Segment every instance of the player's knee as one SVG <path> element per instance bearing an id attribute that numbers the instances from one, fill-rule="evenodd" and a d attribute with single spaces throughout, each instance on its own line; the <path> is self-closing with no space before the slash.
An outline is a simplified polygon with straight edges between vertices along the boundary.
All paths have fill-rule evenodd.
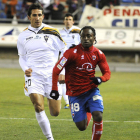
<path id="1" fill-rule="evenodd" d="M 78 128 L 80 131 L 82 131 L 86 130 L 86 127 L 82 127 Z"/>
<path id="2" fill-rule="evenodd" d="M 50 111 L 51 116 L 53 116 L 57 117 L 59 115 L 59 111 Z"/>
<path id="3" fill-rule="evenodd" d="M 98 111 L 94 111 L 96 112 L 93 112 L 93 117 L 94 121 L 101 122 L 102 120 L 102 112 Z"/>
<path id="4" fill-rule="evenodd" d="M 40 112 L 44 110 L 44 106 L 42 105 L 34 104 L 35 111 L 39 113 Z"/>
<path id="5" fill-rule="evenodd" d="M 84 122 L 79 122 L 75 123 L 77 127 L 80 131 L 82 131 L 86 130 L 87 126 Z"/>

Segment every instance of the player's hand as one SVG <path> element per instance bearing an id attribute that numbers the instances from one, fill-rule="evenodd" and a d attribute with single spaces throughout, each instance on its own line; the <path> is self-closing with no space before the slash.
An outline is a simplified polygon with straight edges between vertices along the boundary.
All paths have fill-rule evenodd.
<path id="1" fill-rule="evenodd" d="M 59 92 L 56 90 L 52 90 L 50 94 L 50 97 L 56 100 L 59 98 Z"/>
<path id="2" fill-rule="evenodd" d="M 32 69 L 30 68 L 26 70 L 25 69 L 25 74 L 27 77 L 31 77 Z"/>
<path id="3" fill-rule="evenodd" d="M 102 83 L 102 79 L 99 77 L 91 77 L 90 79 L 93 81 L 90 83 L 93 83 L 97 85 L 101 84 Z"/>

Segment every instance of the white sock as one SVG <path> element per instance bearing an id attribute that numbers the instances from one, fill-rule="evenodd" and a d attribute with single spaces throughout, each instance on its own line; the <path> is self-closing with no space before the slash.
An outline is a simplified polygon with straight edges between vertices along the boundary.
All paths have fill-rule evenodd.
<path id="1" fill-rule="evenodd" d="M 35 111 L 36 118 L 41 128 L 43 133 L 46 137 L 48 140 L 54 140 L 51 130 L 50 123 L 46 115 L 45 111 L 42 111 L 38 113 L 36 112 Z"/>
<path id="2" fill-rule="evenodd" d="M 66 84 L 62 84 L 62 89 L 63 97 L 64 99 L 66 104 L 69 104 L 68 95 L 66 95 Z"/>
<path id="3" fill-rule="evenodd" d="M 66 104 L 69 104 L 68 95 L 64 94 L 63 93 L 63 97 L 64 99 Z"/>

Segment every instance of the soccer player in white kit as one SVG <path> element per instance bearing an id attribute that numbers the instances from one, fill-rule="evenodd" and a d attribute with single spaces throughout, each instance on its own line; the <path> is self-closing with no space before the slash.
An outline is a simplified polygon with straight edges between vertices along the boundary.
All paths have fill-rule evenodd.
<path id="1" fill-rule="evenodd" d="M 30 20 L 31 24 L 19 35 L 17 43 L 17 46 L 19 58 L 19 63 L 22 69 L 25 73 L 25 85 L 24 87 L 25 95 L 30 97 L 30 99 L 34 106 L 36 118 L 41 128 L 43 133 L 46 137 L 49 140 L 54 140 L 51 129 L 49 120 L 48 119 L 45 112 L 44 107 L 44 97 L 47 97 L 51 116 L 58 116 L 60 110 L 61 104 L 61 98 L 62 96 L 57 97 L 58 99 L 59 100 L 55 100 L 51 97 L 50 93 L 52 86 L 52 71 L 54 66 L 58 59 L 59 51 L 63 54 L 66 49 L 65 47 L 65 43 L 60 36 L 59 31 L 56 29 L 52 27 L 42 23 L 42 22 L 44 18 L 44 14 L 42 6 L 40 4 L 34 3 L 36 4 L 31 5 L 28 11 L 28 19 Z"/>
<path id="2" fill-rule="evenodd" d="M 80 42 L 80 34 L 79 36 L 80 28 L 78 27 L 73 25 L 74 23 L 74 18 L 72 14 L 71 13 L 67 13 L 64 17 L 64 23 L 65 27 L 63 29 L 59 30 L 61 35 L 61 36 L 66 43 L 67 45 L 67 49 L 69 49 L 71 47 L 75 45 L 78 45 Z M 59 93 L 62 94 L 66 104 L 65 103 L 64 109 L 68 109 L 69 108 L 69 104 L 68 95 L 66 95 L 66 86 L 64 82 L 63 84 L 59 84 Z"/>

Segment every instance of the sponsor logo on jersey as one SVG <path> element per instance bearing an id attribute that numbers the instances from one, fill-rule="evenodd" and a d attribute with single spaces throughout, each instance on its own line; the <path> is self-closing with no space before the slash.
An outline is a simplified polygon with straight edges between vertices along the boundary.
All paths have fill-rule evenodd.
<path id="1" fill-rule="evenodd" d="M 95 69 L 92 65 L 91 63 L 86 63 L 82 64 L 82 67 L 76 67 L 76 69 L 83 70 L 91 71 Z"/>
<path id="2" fill-rule="evenodd" d="M 37 36 L 33 39 L 40 39 L 42 38 L 38 35 L 35 35 Z"/>
<path id="3" fill-rule="evenodd" d="M 73 34 L 72 36 L 73 40 L 75 37 Z"/>
<path id="4" fill-rule="evenodd" d="M 64 57 L 63 57 L 59 64 L 62 66 L 64 66 L 65 62 L 66 64 L 67 59 Z"/>
<path id="5" fill-rule="evenodd" d="M 26 38 L 26 40 L 29 40 L 33 38 L 34 37 L 30 37 Z"/>
<path id="6" fill-rule="evenodd" d="M 49 37 L 50 36 L 45 35 L 44 38 L 46 42 L 47 42 L 47 41 Z"/>
<path id="7" fill-rule="evenodd" d="M 58 64 L 57 67 L 58 68 L 61 70 L 62 68 L 63 67 Z"/>
<path id="8" fill-rule="evenodd" d="M 92 59 L 95 60 L 96 58 L 95 54 L 94 56 L 93 54 Z"/>

